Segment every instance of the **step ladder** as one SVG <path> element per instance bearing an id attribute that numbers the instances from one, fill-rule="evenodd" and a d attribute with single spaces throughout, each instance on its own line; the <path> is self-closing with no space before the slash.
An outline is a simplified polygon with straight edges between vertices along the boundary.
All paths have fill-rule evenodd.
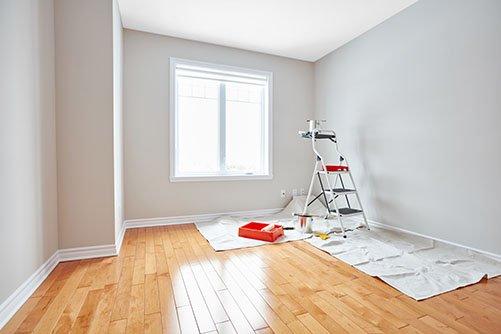
<path id="1" fill-rule="evenodd" d="M 341 154 L 339 150 L 337 136 L 333 130 L 324 130 L 319 126 L 326 120 L 307 120 L 309 127 L 309 131 L 300 131 L 299 135 L 303 138 L 311 140 L 313 150 L 316 156 L 314 168 L 305 204 L 302 215 L 306 215 L 308 207 L 317 200 L 323 199 L 327 208 L 327 212 L 326 219 L 336 219 L 341 229 L 343 237 L 346 238 L 346 233 L 343 222 L 344 218 L 361 215 L 363 219 L 365 227 L 370 230 L 361 202 L 348 162 L 345 156 Z M 335 152 L 339 159 L 339 164 L 326 164 L 323 157 L 319 152 L 316 146 L 317 140 L 326 140 L 333 143 Z M 316 178 L 318 179 L 321 191 L 317 196 L 310 200 L 313 196 L 312 194 Z M 346 207 L 340 207 L 338 202 L 340 198 L 345 198 Z M 355 199 L 358 208 L 351 207 L 354 200 L 350 201 L 350 197 Z M 345 185 L 346 177 L 350 179 L 350 185 Z M 334 180 L 330 179 L 334 176 Z"/>

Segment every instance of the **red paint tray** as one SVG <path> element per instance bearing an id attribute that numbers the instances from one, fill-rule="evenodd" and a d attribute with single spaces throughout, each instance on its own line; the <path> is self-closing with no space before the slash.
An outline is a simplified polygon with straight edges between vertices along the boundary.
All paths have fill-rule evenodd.
<path id="1" fill-rule="evenodd" d="M 249 222 L 249 223 L 240 227 L 238 234 L 241 238 L 242 237 L 260 240 L 271 242 L 273 242 L 283 235 L 284 235 L 284 231 L 281 225 L 275 225 L 275 227 L 269 231 L 262 231 L 260 230 L 268 225 L 268 224 L 256 222 Z"/>
<path id="2" fill-rule="evenodd" d="M 348 166 L 336 165 L 326 165 L 326 170 L 329 172 L 343 171 L 347 171 L 349 170 Z"/>

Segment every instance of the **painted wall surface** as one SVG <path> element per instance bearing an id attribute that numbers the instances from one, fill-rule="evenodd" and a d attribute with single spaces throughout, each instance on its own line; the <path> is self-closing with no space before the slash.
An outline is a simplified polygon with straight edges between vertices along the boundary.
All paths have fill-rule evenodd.
<path id="1" fill-rule="evenodd" d="M 282 207 L 286 201 L 280 197 L 280 189 L 306 188 L 313 159 L 309 143 L 298 138 L 297 131 L 306 127 L 305 120 L 313 115 L 313 64 L 285 58 L 130 30 L 125 30 L 124 55 L 125 204 L 127 219 L 161 217 L 181 215 L 273 208 Z M 169 57 L 174 57 L 263 70 L 272 71 L 274 83 L 273 104 L 273 162 L 274 178 L 270 180 L 207 182 L 182 182 L 170 183 L 169 178 Z"/>
<path id="2" fill-rule="evenodd" d="M 119 8 L 117 0 L 113 0 L 113 137 L 114 171 L 114 204 L 115 226 L 115 239 L 117 241 L 123 228 L 124 214 L 124 196 L 123 185 L 124 181 L 123 174 L 123 87 L 123 31 Z"/>
<path id="3" fill-rule="evenodd" d="M 55 0 L 55 27 L 57 136 L 59 243 L 60 248 L 67 248 L 111 244 L 115 243 L 114 194 L 113 112 L 114 103 L 113 84 L 113 10 L 112 1 L 94 0 Z"/>
<path id="4" fill-rule="evenodd" d="M 498 191 L 501 187 L 501 130 L 501 19 L 501 2 L 494 0 L 446 0 L 442 1 L 422 0 L 315 63 L 316 117 L 328 119 L 328 125 L 338 132 L 342 149 L 350 160 L 369 217 L 380 222 L 492 252 L 501 254 L 501 209 Z"/>
<path id="5" fill-rule="evenodd" d="M 0 260 L 2 271 L 0 278 L 0 304 L 39 268 L 58 249 L 57 218 L 57 196 L 54 67 L 54 9 L 52 0 L 18 0 L 0 2 L 0 43 L 2 47 L 0 54 L 0 233 Z"/>

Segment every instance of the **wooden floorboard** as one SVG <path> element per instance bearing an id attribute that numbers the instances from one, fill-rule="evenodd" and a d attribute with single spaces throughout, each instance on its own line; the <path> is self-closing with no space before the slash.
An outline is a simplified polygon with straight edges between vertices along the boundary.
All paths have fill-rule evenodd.
<path id="1" fill-rule="evenodd" d="M 501 333 L 501 278 L 499 277 L 418 302 L 402 294 L 380 280 L 367 275 L 302 241 L 221 252 L 215 252 L 192 224 L 127 230 L 120 256 L 60 263 L 0 332 L 5 333 L 201 333 Z"/>

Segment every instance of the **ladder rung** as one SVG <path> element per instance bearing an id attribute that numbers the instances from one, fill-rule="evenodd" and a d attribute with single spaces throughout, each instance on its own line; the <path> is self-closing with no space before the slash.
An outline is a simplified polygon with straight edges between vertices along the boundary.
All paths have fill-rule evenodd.
<path id="1" fill-rule="evenodd" d="M 337 188 L 333 188 L 332 191 L 333 194 L 336 195 L 342 195 L 355 194 L 357 190 L 353 189 Z M 331 191 L 327 189 L 326 192 L 328 193 L 332 192 Z"/>
<path id="2" fill-rule="evenodd" d="M 339 211 L 341 217 L 351 216 L 353 215 L 362 214 L 363 212 L 362 210 L 350 208 L 340 208 Z M 332 213 L 336 213 L 337 215 L 337 211 L 334 209 L 329 211 Z"/>

